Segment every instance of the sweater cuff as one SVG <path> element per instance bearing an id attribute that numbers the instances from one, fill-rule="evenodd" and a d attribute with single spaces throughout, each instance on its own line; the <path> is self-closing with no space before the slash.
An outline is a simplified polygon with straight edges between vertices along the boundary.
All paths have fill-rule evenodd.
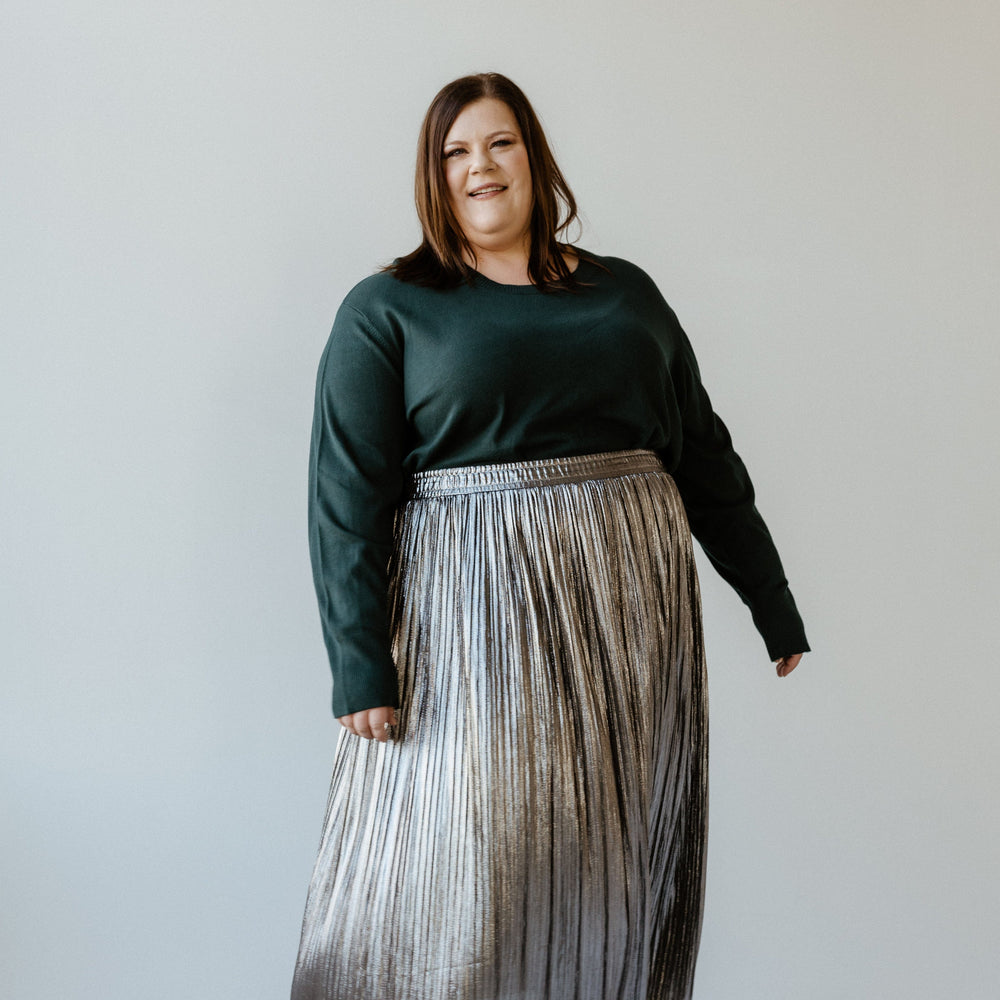
<path id="1" fill-rule="evenodd" d="M 805 632 L 803 623 L 790 590 L 786 587 L 765 605 L 755 605 L 752 609 L 753 620 L 757 629 L 764 641 L 770 659 L 774 661 L 783 657 L 811 651 Z"/>
<path id="2" fill-rule="evenodd" d="M 338 718 L 366 709 L 387 706 L 399 708 L 400 704 L 397 671 L 391 658 L 386 657 L 377 664 L 356 659 L 351 662 L 337 662 L 333 670 L 332 708 L 334 717 Z"/>
<path id="3" fill-rule="evenodd" d="M 796 633 L 777 639 L 765 640 L 769 657 L 774 662 L 784 657 L 807 652 L 811 650 L 803 630 L 801 629 Z"/>

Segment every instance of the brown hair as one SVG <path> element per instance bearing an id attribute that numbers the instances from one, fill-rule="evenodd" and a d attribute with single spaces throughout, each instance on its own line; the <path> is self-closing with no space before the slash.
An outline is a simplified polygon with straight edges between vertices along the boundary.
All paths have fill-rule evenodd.
<path id="1" fill-rule="evenodd" d="M 446 136 L 462 109 L 479 99 L 494 98 L 506 104 L 513 113 L 527 150 L 534 196 L 530 227 L 529 278 L 543 291 L 578 288 L 562 252 L 568 246 L 555 238 L 578 219 L 575 199 L 555 161 L 539 121 L 527 97 L 511 80 L 494 72 L 461 77 L 442 88 L 431 103 L 422 124 L 418 144 L 415 184 L 416 206 L 424 237 L 418 248 L 384 268 L 402 281 L 439 288 L 455 287 L 463 281 L 473 282 L 474 270 L 466 262 L 466 255 L 476 258 L 451 208 L 442 154 Z"/>

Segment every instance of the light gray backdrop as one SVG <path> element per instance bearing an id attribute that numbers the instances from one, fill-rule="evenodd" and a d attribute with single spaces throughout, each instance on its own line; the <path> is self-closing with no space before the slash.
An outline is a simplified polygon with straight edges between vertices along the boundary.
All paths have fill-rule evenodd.
<path id="1" fill-rule="evenodd" d="M 518 80 L 535 102 L 586 215 L 582 246 L 634 259 L 654 275 L 692 337 L 710 390 L 752 472 L 816 650 L 788 681 L 777 681 L 743 607 L 702 562 L 711 674 L 711 832 L 706 919 L 696 992 L 699 1000 L 996 998 L 998 898 L 997 461 L 1000 10 L 993 0 L 570 2 L 141 2 L 13 0 L 0 37 L 2 566 L 2 995 L 20 1000 L 259 1000 L 286 996 L 336 733 L 305 544 L 305 478 L 314 371 L 337 304 L 352 283 L 416 242 L 410 180 L 418 121 L 437 88 L 462 73 L 495 68 Z"/>

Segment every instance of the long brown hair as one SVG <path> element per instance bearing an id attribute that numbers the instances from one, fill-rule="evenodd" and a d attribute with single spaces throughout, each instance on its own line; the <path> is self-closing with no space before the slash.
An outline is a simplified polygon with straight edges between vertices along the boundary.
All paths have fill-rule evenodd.
<path id="1" fill-rule="evenodd" d="M 440 288 L 455 287 L 464 280 L 472 283 L 475 271 L 465 261 L 476 256 L 452 211 L 442 157 L 446 136 L 462 109 L 479 99 L 494 98 L 506 104 L 513 113 L 527 151 L 534 197 L 530 226 L 529 278 L 543 291 L 579 287 L 562 254 L 567 245 L 556 240 L 578 218 L 575 199 L 555 161 L 539 121 L 527 97 L 509 78 L 497 73 L 481 73 L 460 78 L 444 86 L 434 98 L 424 118 L 419 137 L 415 181 L 416 208 L 424 236 L 419 248 L 383 268 L 405 282 Z"/>

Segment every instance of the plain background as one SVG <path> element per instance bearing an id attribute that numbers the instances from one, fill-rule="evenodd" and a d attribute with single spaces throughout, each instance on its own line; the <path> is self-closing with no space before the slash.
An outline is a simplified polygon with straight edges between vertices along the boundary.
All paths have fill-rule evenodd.
<path id="1" fill-rule="evenodd" d="M 314 372 L 337 305 L 352 283 L 417 242 L 411 177 L 418 122 L 437 88 L 462 73 L 494 68 L 517 80 L 535 103 L 586 217 L 581 246 L 635 260 L 655 277 L 694 341 L 706 383 L 752 473 L 816 650 L 787 681 L 777 680 L 742 605 L 701 560 L 711 679 L 711 806 L 708 899 L 696 990 L 698 1000 L 988 999 L 998 996 L 1000 781 L 995 642 L 1000 578 L 997 459 L 1000 8 L 993 0 L 598 2 L 174 2 L 14 2 L 6 6 L 0 53 L 2 572 L 2 995 L 20 1000 L 253 1000 L 286 996 L 337 732 L 306 554 L 305 479 Z"/>

